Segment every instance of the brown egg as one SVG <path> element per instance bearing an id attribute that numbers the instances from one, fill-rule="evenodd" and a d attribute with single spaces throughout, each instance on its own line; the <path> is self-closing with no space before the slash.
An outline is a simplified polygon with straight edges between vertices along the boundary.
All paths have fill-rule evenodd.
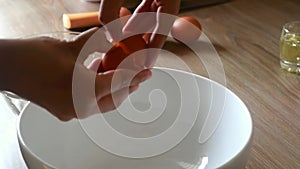
<path id="1" fill-rule="evenodd" d="M 197 19 L 191 17 L 185 16 L 186 17 L 181 17 L 176 19 L 172 27 L 171 32 L 172 37 L 176 40 L 180 42 L 186 43 L 190 43 L 196 41 L 200 37 L 201 33 L 202 27 L 198 20 L 195 20 Z"/>
<path id="2" fill-rule="evenodd" d="M 116 69 L 122 61 L 127 57 L 126 62 L 121 64 L 121 68 L 125 68 L 134 69 L 139 66 L 143 66 L 145 62 L 146 56 L 145 54 L 137 55 L 139 56 L 134 56 L 127 58 L 128 56 L 133 53 L 143 49 L 146 49 L 147 47 L 146 43 L 143 38 L 142 35 L 134 35 L 114 44 L 114 45 L 104 56 L 100 66 L 98 72 L 102 72 Z"/>

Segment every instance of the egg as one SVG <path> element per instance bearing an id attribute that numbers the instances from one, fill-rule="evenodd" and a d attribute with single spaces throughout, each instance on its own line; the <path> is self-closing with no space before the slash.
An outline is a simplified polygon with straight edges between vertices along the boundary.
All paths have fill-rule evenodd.
<path id="1" fill-rule="evenodd" d="M 171 34 L 174 39 L 180 42 L 185 43 L 191 43 L 197 41 L 201 34 L 202 28 L 202 27 L 199 21 L 193 17 L 185 16 L 176 19 L 171 29 Z"/>
<path id="2" fill-rule="evenodd" d="M 99 67 L 98 72 L 102 72 L 116 69 L 125 58 L 127 58 L 125 64 L 122 63 L 122 68 L 126 68 L 133 69 L 140 66 L 141 67 L 145 63 L 146 55 L 144 52 L 138 54 L 140 55 L 134 55 L 131 57 L 127 57 L 133 53 L 147 48 L 147 45 L 143 38 L 143 35 L 135 35 L 127 38 L 119 42 L 115 43 L 113 47 L 105 54 Z"/>

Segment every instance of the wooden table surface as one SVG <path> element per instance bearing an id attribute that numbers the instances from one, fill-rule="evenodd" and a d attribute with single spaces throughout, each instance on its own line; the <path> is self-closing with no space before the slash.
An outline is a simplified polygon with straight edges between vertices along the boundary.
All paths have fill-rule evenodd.
<path id="1" fill-rule="evenodd" d="M 288 73 L 279 68 L 279 40 L 282 24 L 294 20 L 300 20 L 300 0 L 294 0 L 233 0 L 223 4 L 183 12 L 179 15 L 188 15 L 197 17 L 201 22 L 204 28 L 204 32 L 212 42 L 220 57 L 226 77 L 226 86 L 240 97 L 249 108 L 254 122 L 254 138 L 250 157 L 246 169 L 271 169 L 275 168 L 286 169 L 300 169 L 300 76 Z M 18 0 L 14 1 L 6 0 L 0 0 L 0 38 L 16 38 L 29 35 L 64 30 L 61 19 L 64 12 L 81 12 L 94 11 L 98 9 L 98 3 L 89 3 L 79 0 Z M 0 105 L 0 169 L 17 169 L 26 168 L 19 152 L 15 130 L 17 117 L 7 110 L 5 105 Z M 190 52 L 182 52 L 183 47 L 175 43 L 168 42 L 164 48 L 179 53 L 181 58 L 194 73 L 210 77 L 200 61 L 196 61 Z M 157 65 L 181 69 L 177 59 L 171 58 L 159 58 Z"/>

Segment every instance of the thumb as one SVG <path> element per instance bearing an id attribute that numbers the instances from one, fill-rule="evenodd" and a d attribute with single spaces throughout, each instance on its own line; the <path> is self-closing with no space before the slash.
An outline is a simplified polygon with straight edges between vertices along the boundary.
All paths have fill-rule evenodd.
<path id="1" fill-rule="evenodd" d="M 150 69 L 145 69 L 139 72 L 131 70 L 119 69 L 115 70 L 109 71 L 103 73 L 99 73 L 96 78 L 96 95 L 98 99 L 102 97 L 111 93 L 113 93 L 123 88 L 126 88 L 130 86 L 135 86 L 148 79 L 152 76 L 152 73 Z"/>

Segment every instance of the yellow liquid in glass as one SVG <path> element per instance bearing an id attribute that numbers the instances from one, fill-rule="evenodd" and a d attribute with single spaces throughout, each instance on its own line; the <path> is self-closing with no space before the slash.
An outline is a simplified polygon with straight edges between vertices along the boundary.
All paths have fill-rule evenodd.
<path id="1" fill-rule="evenodd" d="M 289 33 L 281 37 L 280 42 L 280 48 L 281 66 L 282 68 L 291 72 L 295 72 L 299 73 L 300 69 L 300 33 L 295 34 Z"/>

